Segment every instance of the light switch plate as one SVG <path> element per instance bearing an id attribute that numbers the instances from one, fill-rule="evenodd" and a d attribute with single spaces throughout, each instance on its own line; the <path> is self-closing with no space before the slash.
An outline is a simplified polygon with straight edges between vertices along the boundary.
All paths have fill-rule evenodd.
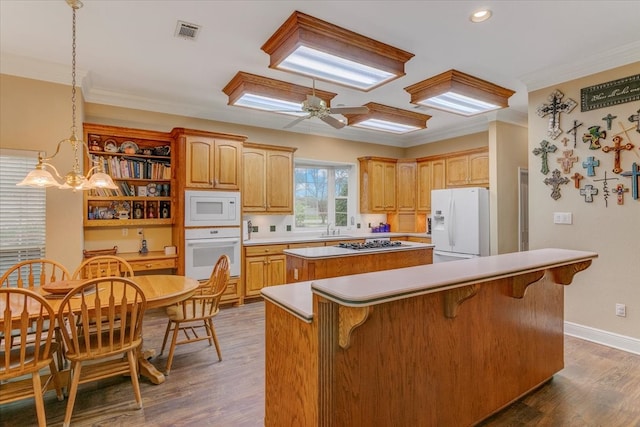
<path id="1" fill-rule="evenodd" d="M 554 212 L 553 216 L 554 222 L 554 224 L 565 224 L 569 225 L 572 224 L 572 213 L 570 212 Z"/>

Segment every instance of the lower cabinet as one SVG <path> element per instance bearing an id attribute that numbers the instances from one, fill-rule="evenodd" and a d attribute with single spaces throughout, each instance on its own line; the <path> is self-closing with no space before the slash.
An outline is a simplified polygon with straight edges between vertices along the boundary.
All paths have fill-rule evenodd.
<path id="1" fill-rule="evenodd" d="M 245 247 L 244 272 L 245 291 L 244 296 L 248 298 L 251 297 L 260 296 L 260 291 L 263 287 L 277 285 L 285 283 L 286 265 L 286 259 L 283 250 L 287 249 L 288 245 L 267 245 L 263 246 L 255 246 Z"/>

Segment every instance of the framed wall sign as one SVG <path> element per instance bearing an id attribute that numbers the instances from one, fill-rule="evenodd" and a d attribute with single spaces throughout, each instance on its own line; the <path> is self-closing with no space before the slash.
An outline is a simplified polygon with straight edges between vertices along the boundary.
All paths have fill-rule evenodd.
<path id="1" fill-rule="evenodd" d="M 640 100 L 640 74 L 636 75 L 592 86 L 581 89 L 581 111 L 588 111 L 625 103 L 637 100 Z"/>

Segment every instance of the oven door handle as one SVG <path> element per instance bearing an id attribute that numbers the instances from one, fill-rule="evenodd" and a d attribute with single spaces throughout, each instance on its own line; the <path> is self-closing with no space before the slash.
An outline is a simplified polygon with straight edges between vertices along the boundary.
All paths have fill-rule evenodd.
<path id="1" fill-rule="evenodd" d="M 192 242 L 191 241 L 187 242 L 187 247 L 201 247 L 224 246 L 233 246 L 241 241 L 238 239 L 234 239 L 221 238 L 217 239 L 198 239 Z"/>

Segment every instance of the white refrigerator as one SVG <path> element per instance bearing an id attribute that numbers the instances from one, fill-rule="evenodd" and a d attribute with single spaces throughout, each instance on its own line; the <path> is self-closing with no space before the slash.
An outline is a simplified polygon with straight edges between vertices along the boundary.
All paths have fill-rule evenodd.
<path id="1" fill-rule="evenodd" d="M 457 260 L 489 255 L 489 198 L 487 189 L 478 187 L 466 188 L 433 190 L 431 194 L 431 202 L 432 224 L 431 239 L 434 246 L 433 259 L 434 263 Z"/>

